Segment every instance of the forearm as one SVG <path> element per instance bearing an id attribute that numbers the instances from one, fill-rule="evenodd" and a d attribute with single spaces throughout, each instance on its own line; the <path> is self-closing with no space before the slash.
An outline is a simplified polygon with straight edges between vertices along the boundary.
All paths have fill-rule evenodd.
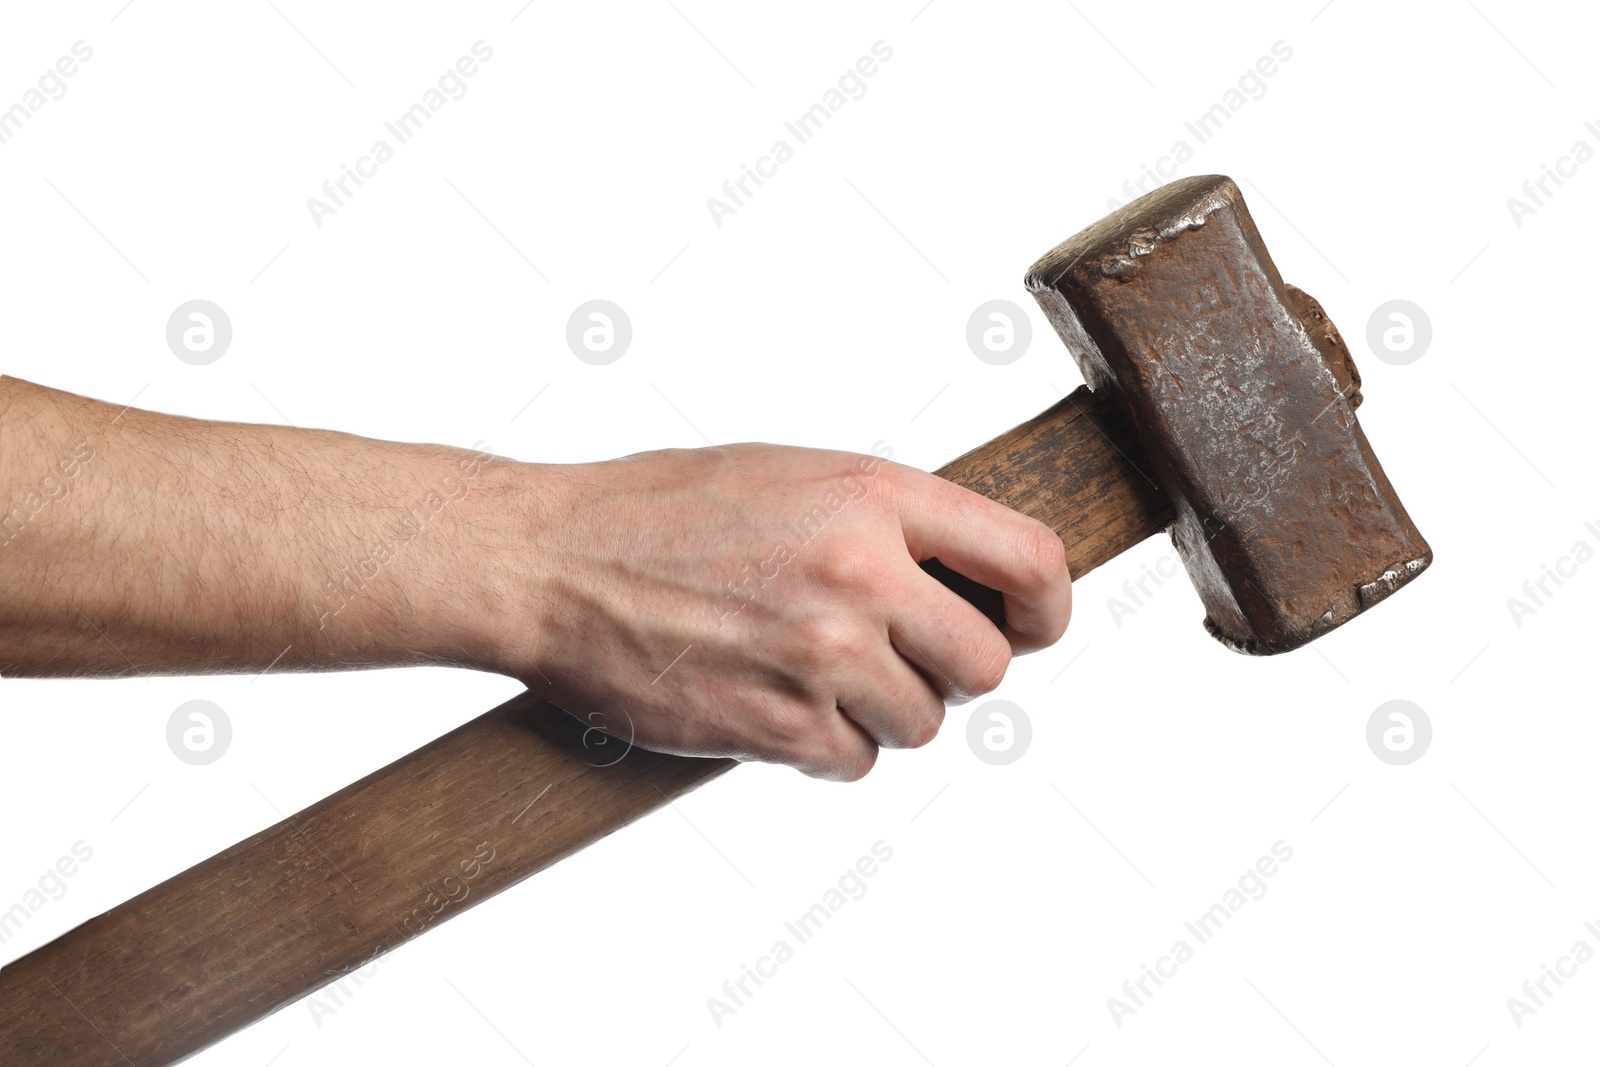
<path id="1" fill-rule="evenodd" d="M 480 451 L 374 441 L 334 432 L 195 420 L 118 407 L 0 376 L 0 675 L 182 673 L 363 667 L 432 662 L 493 667 L 497 656 L 494 624 L 513 618 L 526 627 L 538 561 L 536 470 Z"/>
<path id="2" fill-rule="evenodd" d="M 760 444 L 652 452 L 571 467 L 506 462 L 481 451 L 374 441 L 334 432 L 194 420 L 124 409 L 0 376 L 0 675 L 244 672 L 439 663 L 488 669 L 517 678 L 592 727 L 658 751 L 782 761 L 822 777 L 854 779 L 870 769 L 880 746 L 920 746 L 935 734 L 946 706 L 998 686 L 1011 656 L 1056 641 L 1070 617 L 1070 580 L 1061 539 L 1047 526 L 937 477 L 872 456 Z M 1003 597 L 1004 629 L 917 565 L 932 558 Z"/>

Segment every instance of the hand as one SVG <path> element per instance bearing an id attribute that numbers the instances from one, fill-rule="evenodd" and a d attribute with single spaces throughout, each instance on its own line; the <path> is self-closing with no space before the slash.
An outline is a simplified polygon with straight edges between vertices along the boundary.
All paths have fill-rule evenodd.
<path id="1" fill-rule="evenodd" d="M 649 749 L 688 755 L 723 755 L 789 764 L 812 776 L 853 781 L 870 771 L 880 747 L 918 747 L 935 737 L 947 704 L 961 703 L 998 686 L 1013 655 L 1045 647 L 1061 637 L 1070 616 L 1070 580 L 1060 539 L 1044 525 L 942 479 L 874 456 L 755 444 L 716 449 L 659 451 L 596 464 L 533 468 L 542 554 L 526 605 L 509 616 L 538 619 L 532 628 L 504 627 L 496 668 L 514 675 L 591 726 Z M 1004 631 L 917 566 L 931 557 L 1006 596 Z"/>

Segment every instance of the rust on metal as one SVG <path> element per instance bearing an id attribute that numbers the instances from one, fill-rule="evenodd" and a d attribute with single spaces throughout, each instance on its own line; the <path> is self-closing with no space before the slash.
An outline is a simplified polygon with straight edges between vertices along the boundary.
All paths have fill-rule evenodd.
<path id="1" fill-rule="evenodd" d="M 1135 201 L 1059 245 L 1033 265 L 1026 282 L 1093 388 L 1122 408 L 1174 510 L 1171 534 L 1205 605 L 1207 629 L 1233 649 L 1260 654 L 1290 650 L 1344 623 L 1418 575 L 1432 556 L 1377 461 L 1354 414 L 1360 383 L 1340 335 L 1314 300 L 1286 287 L 1266 250 L 1236 185 L 1226 177 L 1205 176 L 1179 180 Z"/>

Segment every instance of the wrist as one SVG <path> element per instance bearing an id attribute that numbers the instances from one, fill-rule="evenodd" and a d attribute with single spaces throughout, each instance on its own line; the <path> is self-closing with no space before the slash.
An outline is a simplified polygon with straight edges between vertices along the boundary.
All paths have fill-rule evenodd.
<path id="1" fill-rule="evenodd" d="M 565 496 L 566 481 L 553 475 L 554 467 L 500 458 L 481 445 L 480 450 L 463 450 L 453 457 L 428 508 L 437 510 L 436 537 L 431 539 L 431 565 L 415 572 L 420 586 L 407 592 L 420 615 L 421 638 L 431 659 L 525 679 L 547 624 L 547 606 L 558 552 L 552 538 L 558 527 L 550 518 Z"/>
<path id="2" fill-rule="evenodd" d="M 317 546 L 306 570 L 310 658 L 324 664 L 384 666 L 433 663 L 493 669 L 489 620 L 495 613 L 513 532 L 520 464 L 496 457 L 484 444 L 468 450 L 427 445 L 396 445 L 334 435 L 313 452 L 319 498 L 343 500 L 347 506 L 289 513 L 279 531 L 290 559 L 299 554 L 292 546 Z"/>

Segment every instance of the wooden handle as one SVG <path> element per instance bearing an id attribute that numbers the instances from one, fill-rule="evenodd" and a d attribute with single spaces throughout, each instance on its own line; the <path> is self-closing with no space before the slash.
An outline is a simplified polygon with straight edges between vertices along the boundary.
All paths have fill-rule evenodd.
<path id="1" fill-rule="evenodd" d="M 300 812 L 89 921 L 0 970 L 0 1062 L 12 1067 L 61 1064 L 151 1067 L 172 1064 L 362 966 L 380 955 L 733 767 L 735 760 L 673 757 L 624 747 L 526 693 Z M 1082 388 L 1045 413 L 946 465 L 938 474 L 1039 518 L 1061 533 L 1076 577 L 1167 525 L 1168 511 L 1121 422 Z M 951 574 L 950 583 L 977 601 L 995 594 Z"/>
<path id="2" fill-rule="evenodd" d="M 562 710 L 524 694 L 298 813 L 95 918 L 0 970 L 0 1062 L 10 1067 L 63 1064 L 149 1067 L 174 1063 L 371 962 L 380 955 L 736 765 L 734 760 L 670 757 L 607 742 Z"/>

